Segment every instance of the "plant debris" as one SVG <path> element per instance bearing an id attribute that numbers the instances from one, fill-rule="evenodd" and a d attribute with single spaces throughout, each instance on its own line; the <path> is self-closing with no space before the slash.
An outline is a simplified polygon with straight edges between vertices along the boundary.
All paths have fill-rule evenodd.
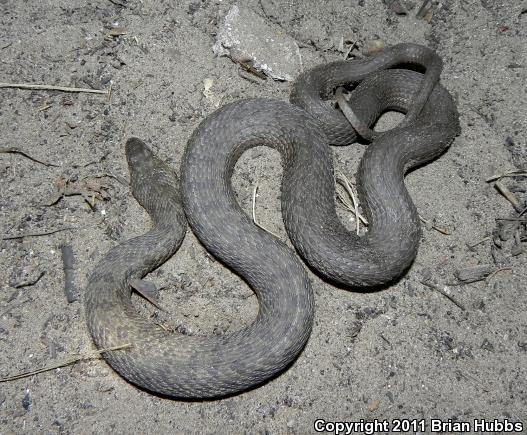
<path id="1" fill-rule="evenodd" d="M 403 6 L 399 0 L 383 0 L 383 2 L 388 8 L 390 10 L 396 14 L 397 15 L 406 15 L 409 13 L 408 12 L 404 6 Z"/>
<path id="2" fill-rule="evenodd" d="M 379 407 L 381 402 L 379 401 L 381 400 L 373 400 L 368 406 L 368 410 L 369 412 L 373 412 L 376 411 Z"/>
<path id="3" fill-rule="evenodd" d="M 39 282 L 41 278 L 45 275 L 45 271 L 40 271 L 36 277 L 17 283 L 12 286 L 15 288 L 20 288 L 29 287 L 34 285 Z"/>
<path id="4" fill-rule="evenodd" d="M 0 88 L 14 88 L 30 90 L 42 90 L 59 91 L 77 93 L 88 93 L 108 95 L 110 94 L 110 90 L 103 90 L 83 88 L 69 87 L 49 85 L 33 84 L 11 83 L 0 83 Z"/>
<path id="5" fill-rule="evenodd" d="M 441 227 L 436 226 L 436 225 L 433 221 L 425 219 L 425 218 L 420 215 L 419 214 L 419 219 L 425 224 L 427 229 L 430 230 L 432 229 L 444 235 L 451 235 L 452 233 L 449 229 Z"/>
<path id="6" fill-rule="evenodd" d="M 430 22 L 433 16 L 433 11 L 432 6 L 433 8 L 432 0 L 423 0 L 423 3 L 417 12 L 416 15 L 417 18 L 424 19 L 425 21 Z"/>
<path id="7" fill-rule="evenodd" d="M 434 290 L 442 295 L 452 302 L 455 305 L 463 311 L 467 310 L 466 309 L 465 306 L 456 299 L 449 293 L 447 285 L 442 287 L 433 283 L 428 280 L 424 280 L 419 282 L 429 288 Z"/>
<path id="8" fill-rule="evenodd" d="M 61 228 L 39 232 L 29 232 L 12 235 L 7 235 L 2 237 L 2 240 L 11 240 L 24 238 L 31 237 L 36 237 L 54 234 L 63 231 L 69 231 L 75 229 L 71 227 L 64 227 L 62 228 Z"/>
<path id="9" fill-rule="evenodd" d="M 111 39 L 112 38 L 124 35 L 128 33 L 128 31 L 126 28 L 122 27 L 115 27 L 111 29 L 106 36 L 106 37 Z"/>
<path id="10" fill-rule="evenodd" d="M 494 186 L 499 193 L 503 196 L 511 203 L 513 210 L 509 216 L 496 218 L 496 226 L 493 232 L 493 244 L 491 252 L 495 263 L 498 265 L 507 265 L 509 257 L 518 256 L 527 250 L 527 215 L 524 214 L 527 210 L 527 199 L 526 194 L 527 188 L 519 182 L 527 179 L 527 171 L 523 168 L 501 172 L 488 178 L 486 182 L 494 182 Z M 504 178 L 515 178 L 505 186 Z"/>
<path id="11" fill-rule="evenodd" d="M 77 301 L 79 297 L 75 288 L 74 271 L 74 256 L 72 247 L 69 245 L 62 245 L 61 248 L 64 276 L 64 290 L 68 304 Z"/>
<path id="12" fill-rule="evenodd" d="M 496 181 L 494 185 L 497 190 L 510 202 L 516 211 L 520 212 L 523 208 L 520 202 L 516 197 L 500 180 Z"/>
<path id="13" fill-rule="evenodd" d="M 72 357 L 57 363 L 52 364 L 38 369 L 26 372 L 21 373 L 3 378 L 0 378 L 0 383 L 7 382 L 31 376 L 38 374 L 67 366 L 78 362 L 92 359 L 96 359 L 100 358 L 102 354 L 106 352 L 127 349 L 134 346 L 131 344 L 125 344 L 123 345 L 115 346 L 86 353 L 82 355 Z"/>
<path id="14" fill-rule="evenodd" d="M 342 189 L 336 188 L 337 197 L 347 210 L 353 214 L 355 218 L 356 226 L 356 234 L 359 235 L 360 233 L 360 221 L 366 226 L 368 225 L 368 221 L 360 214 L 358 208 L 359 206 L 357 197 L 352 188 L 351 183 L 348 179 L 343 173 L 339 171 L 336 175 L 337 186 L 341 186 Z"/>
<path id="15" fill-rule="evenodd" d="M 60 167 L 60 165 L 58 165 L 40 160 L 33 157 L 17 147 L 0 147 L 0 153 L 10 153 L 22 155 L 22 156 L 27 158 L 32 161 L 49 167 Z"/>
<path id="16" fill-rule="evenodd" d="M 95 208 L 95 200 L 108 200 L 110 196 L 107 191 L 109 187 L 100 181 L 99 177 L 88 177 L 81 180 L 64 179 L 64 178 L 59 179 L 56 183 L 57 192 L 48 203 L 44 204 L 47 206 L 51 206 L 57 204 L 63 197 L 79 195 L 86 201 L 92 210 Z"/>
<path id="17" fill-rule="evenodd" d="M 495 265 L 485 264 L 483 265 L 471 266 L 466 268 L 458 269 L 455 273 L 456 278 L 460 281 L 466 283 L 470 283 L 484 280 L 488 276 L 495 271 Z"/>
<path id="18" fill-rule="evenodd" d="M 252 213 L 253 223 L 260 228 L 265 231 L 279 239 L 279 236 L 267 229 L 258 222 L 256 216 L 256 199 L 258 196 L 258 184 L 255 184 L 253 191 L 252 200 Z"/>

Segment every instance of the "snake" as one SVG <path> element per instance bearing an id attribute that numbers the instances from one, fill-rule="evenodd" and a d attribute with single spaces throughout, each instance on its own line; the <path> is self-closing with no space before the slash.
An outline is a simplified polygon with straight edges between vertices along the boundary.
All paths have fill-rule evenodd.
<path id="1" fill-rule="evenodd" d="M 409 268 L 417 253 L 420 235 L 419 216 L 403 182 L 406 172 L 435 158 L 445 151 L 459 132 L 458 114 L 455 103 L 448 91 L 429 74 L 406 69 L 393 69 L 398 62 L 389 56 L 380 69 L 375 57 L 367 75 L 365 62 L 346 61 L 351 82 L 361 80 L 350 95 L 349 104 L 356 118 L 368 128 L 372 128 L 381 114 L 388 110 L 410 113 L 418 101 L 424 101 L 423 106 L 408 125 L 402 124 L 377 137 L 367 148 L 359 165 L 357 185 L 363 211 L 369 222 L 368 232 L 360 237 L 346 229 L 336 214 L 333 160 L 330 143 L 356 140 L 358 135 L 350 123 L 341 122 L 338 133 L 324 125 L 326 119 L 335 118 L 336 109 L 327 101 L 327 84 L 312 83 L 325 69 L 319 66 L 314 75 L 304 74 L 294 86 L 291 100 L 300 104 L 264 98 L 242 99 L 225 105 L 206 117 L 192 133 L 183 155 L 179 178 L 171 167 L 156 156 L 148 146 L 138 138 L 129 138 L 125 147 L 133 196 L 152 218 L 151 230 L 113 247 L 100 261 L 88 277 L 85 304 L 88 329 L 107 362 L 123 377 L 140 388 L 165 396 L 183 399 L 204 399 L 228 396 L 253 388 L 277 375 L 293 363 L 305 346 L 311 333 L 314 316 L 314 296 L 306 268 L 297 254 L 323 278 L 350 288 L 367 288 L 385 285 L 396 279 Z M 210 253 L 243 279 L 256 294 L 259 306 L 257 318 L 239 330 L 221 335 L 185 335 L 169 331 L 140 316 L 131 303 L 131 280 L 139 279 L 163 263 L 177 251 L 185 235 L 188 222 L 195 235 Z M 239 205 L 231 181 L 236 161 L 250 148 L 263 145 L 279 151 L 282 162 L 281 206 L 285 229 L 297 253 L 284 242 L 256 225 Z M 333 78 L 332 87 L 344 84 L 341 61 L 337 66 L 328 63 L 325 81 L 338 69 L 340 76 Z M 309 112 L 309 104 L 317 106 L 315 113 Z M 339 112 L 336 120 L 346 119 Z"/>
<path id="2" fill-rule="evenodd" d="M 294 82 L 290 98 L 292 103 L 301 107 L 319 119 L 324 130 L 331 144 L 337 146 L 348 145 L 355 142 L 359 136 L 371 141 L 381 135 L 370 128 L 371 121 L 364 120 L 347 105 L 337 91 L 336 96 L 342 111 L 332 110 L 328 105 L 326 97 L 333 94 L 335 90 L 344 85 L 357 84 L 373 72 L 403 65 L 412 65 L 426 71 L 426 75 L 421 81 L 412 103 L 407 109 L 405 118 L 399 126 L 401 128 L 414 122 L 422 110 L 440 77 L 442 69 L 442 60 L 434 50 L 418 44 L 410 43 L 400 43 L 385 49 L 372 58 L 356 59 L 351 62 L 347 61 L 337 61 L 315 67 L 301 74 Z"/>

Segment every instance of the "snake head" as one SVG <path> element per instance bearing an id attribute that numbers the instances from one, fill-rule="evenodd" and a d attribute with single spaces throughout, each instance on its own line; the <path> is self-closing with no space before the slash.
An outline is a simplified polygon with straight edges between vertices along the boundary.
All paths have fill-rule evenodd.
<path id="1" fill-rule="evenodd" d="M 130 170 L 132 173 L 136 170 L 140 172 L 152 167 L 155 158 L 153 153 L 149 147 L 142 141 L 135 137 L 131 137 L 133 138 L 128 139 L 125 146 L 127 160 Z"/>
<path id="2" fill-rule="evenodd" d="M 128 165 L 130 173 L 130 184 L 133 195 L 140 204 L 153 216 L 159 215 L 161 209 L 165 210 L 167 207 L 179 210 L 181 201 L 178 180 L 172 168 L 156 156 L 148 146 L 138 138 L 133 137 L 128 139 L 125 146 Z"/>
<path id="3" fill-rule="evenodd" d="M 175 176 L 171 168 L 163 161 L 154 155 L 153 151 L 142 141 L 137 138 L 133 137 L 127 140 L 125 147 L 127 160 L 131 177 L 131 186 L 134 191 L 138 185 L 144 186 L 173 185 Z"/>

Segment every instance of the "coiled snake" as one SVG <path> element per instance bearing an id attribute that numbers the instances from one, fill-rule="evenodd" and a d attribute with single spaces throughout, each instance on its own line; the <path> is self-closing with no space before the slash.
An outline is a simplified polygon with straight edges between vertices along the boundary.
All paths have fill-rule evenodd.
<path id="1" fill-rule="evenodd" d="M 436 157 L 445 150 L 459 131 L 458 116 L 453 99 L 437 81 L 438 72 L 427 72 L 425 76 L 411 70 L 376 70 L 402 63 L 417 63 L 427 68 L 431 61 L 415 55 L 416 50 L 432 51 L 410 44 L 401 44 L 369 62 L 340 62 L 321 67 L 301 76 L 295 85 L 292 100 L 314 114 L 285 102 L 266 99 L 241 100 L 224 106 L 206 118 L 192 134 L 182 161 L 180 184 L 171 168 L 154 156 L 148 147 L 135 137 L 127 141 L 126 148 L 133 195 L 152 217 L 153 227 L 149 232 L 116 246 L 101 261 L 90 276 L 86 294 L 86 311 L 88 326 L 97 346 L 101 349 L 132 342 L 132 348 L 105 352 L 104 356 L 113 368 L 129 381 L 150 391 L 179 398 L 207 398 L 233 394 L 258 384 L 284 369 L 300 352 L 310 335 L 313 318 L 313 296 L 305 268 L 292 250 L 273 236 L 255 226 L 236 201 L 231 183 L 234 165 L 244 151 L 254 146 L 265 145 L 281 152 L 283 166 L 282 211 L 287 232 L 297 250 L 310 265 L 328 279 L 349 286 L 374 286 L 389 282 L 401 275 L 415 258 L 420 235 L 418 215 L 403 182 L 405 172 Z M 255 321 L 244 329 L 224 336 L 184 336 L 166 331 L 138 315 L 130 303 L 130 280 L 140 278 L 168 259 L 180 246 L 186 230 L 185 214 L 196 235 L 210 252 L 244 278 L 258 296 L 259 312 Z M 362 206 L 370 223 L 368 233 L 361 238 L 347 231 L 338 219 L 335 211 L 333 166 L 329 142 L 342 144 L 354 141 L 357 135 L 340 113 L 322 98 L 338 85 L 362 80 L 350 97 L 351 109 L 366 131 L 385 110 L 396 110 L 413 113 L 411 122 L 382 135 L 367 148 L 359 168 L 358 183 Z"/>

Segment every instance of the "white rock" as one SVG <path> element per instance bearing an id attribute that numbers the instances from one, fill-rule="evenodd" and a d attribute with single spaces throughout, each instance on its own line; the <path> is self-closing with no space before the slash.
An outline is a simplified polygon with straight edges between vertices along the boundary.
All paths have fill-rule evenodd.
<path id="1" fill-rule="evenodd" d="M 276 80 L 293 81 L 301 71 L 301 60 L 298 46 L 295 40 L 289 36 L 278 26 L 268 22 L 249 9 L 234 5 L 227 14 L 218 32 L 212 51 L 218 56 L 226 56 L 238 59 L 243 58 L 243 63 L 248 63 L 254 68 L 262 72 L 266 75 Z"/>

